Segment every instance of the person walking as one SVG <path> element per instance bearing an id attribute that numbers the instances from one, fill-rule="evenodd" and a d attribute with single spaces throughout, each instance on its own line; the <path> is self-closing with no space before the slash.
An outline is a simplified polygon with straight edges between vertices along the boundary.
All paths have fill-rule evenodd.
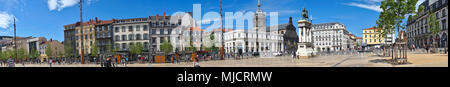
<path id="1" fill-rule="evenodd" d="M 424 46 L 426 53 L 428 53 L 428 49 L 429 49 L 427 45 L 425 43 Z"/>
<path id="2" fill-rule="evenodd" d="M 11 55 L 7 61 L 8 65 L 8 67 L 15 67 L 15 62 L 14 64 L 15 60 L 11 58 Z"/>
<path id="3" fill-rule="evenodd" d="M 198 61 L 198 58 L 195 58 L 194 61 L 194 67 L 200 67 L 200 65 Z"/>
<path id="4" fill-rule="evenodd" d="M 106 64 L 103 66 L 107 67 L 111 67 L 111 59 L 108 57 L 105 62 L 104 64 Z"/>
<path id="5" fill-rule="evenodd" d="M 122 59 L 121 62 L 122 66 L 126 67 L 126 59 Z"/>
<path id="6" fill-rule="evenodd" d="M 51 68 L 52 66 L 52 61 L 54 60 L 50 59 L 49 58 L 48 62 L 50 66 Z"/>

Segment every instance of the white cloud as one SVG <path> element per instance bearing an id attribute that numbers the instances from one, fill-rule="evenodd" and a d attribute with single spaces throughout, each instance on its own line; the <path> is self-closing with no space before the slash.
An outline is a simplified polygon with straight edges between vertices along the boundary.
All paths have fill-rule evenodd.
<path id="1" fill-rule="evenodd" d="M 9 26 L 12 24 L 14 17 L 15 19 L 14 15 L 4 12 L 0 12 L 0 28 L 6 29 L 10 27 Z"/>
<path id="2" fill-rule="evenodd" d="M 79 2 L 79 0 L 48 0 L 48 6 L 50 11 L 55 10 L 61 11 L 63 9 L 67 7 L 69 7 L 77 5 Z M 89 3 L 93 0 L 87 0 L 88 4 Z"/>
<path id="3" fill-rule="evenodd" d="M 379 12 L 382 12 L 382 10 L 379 5 L 373 4 L 368 4 L 354 3 L 350 3 L 346 4 L 346 5 L 358 7 L 367 9 Z M 374 1 L 378 1 L 376 0 L 371 0 Z"/>

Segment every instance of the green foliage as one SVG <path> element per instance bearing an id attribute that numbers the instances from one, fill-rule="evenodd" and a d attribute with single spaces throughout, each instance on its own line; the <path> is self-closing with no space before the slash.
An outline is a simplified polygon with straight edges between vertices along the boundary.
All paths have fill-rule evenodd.
<path id="1" fill-rule="evenodd" d="M 130 45 L 130 53 L 132 54 L 136 54 L 134 55 L 138 54 L 141 54 L 144 49 L 144 47 L 142 43 L 138 43 Z"/>
<path id="2" fill-rule="evenodd" d="M 14 58 L 15 58 L 14 53 L 14 51 L 12 50 L 8 50 L 1 52 L 1 58 L 0 59 L 5 60 L 7 60 L 9 57 Z"/>
<path id="3" fill-rule="evenodd" d="M 26 54 L 25 49 L 21 48 L 19 48 L 17 53 L 18 59 L 25 59 L 26 58 Z"/>
<path id="4" fill-rule="evenodd" d="M 105 52 L 106 54 L 110 54 L 113 53 L 112 44 L 108 43 L 106 46 Z"/>
<path id="5" fill-rule="evenodd" d="M 397 29 L 397 31 L 400 31 L 400 29 L 405 29 L 405 27 L 403 24 L 402 26 L 403 20 L 407 14 L 411 14 L 415 12 L 415 6 L 418 0 L 384 0 L 383 2 L 382 0 L 380 7 L 383 11 L 381 12 L 378 20 L 377 21 L 378 28 L 382 28 L 380 29 L 382 30 L 376 31 L 382 35 L 382 37 L 386 37 L 389 34 L 393 34 L 395 33 L 395 29 Z"/>
<path id="6" fill-rule="evenodd" d="M 52 52 L 53 54 L 53 50 L 50 48 L 52 48 L 50 44 L 48 44 L 45 50 L 45 52 L 48 57 L 52 57 L 53 56 Z"/>
<path id="7" fill-rule="evenodd" d="M 162 51 L 166 53 L 168 53 L 172 52 L 173 48 L 172 44 L 169 42 L 165 40 L 164 40 L 163 44 L 160 46 L 161 50 Z"/>
<path id="8" fill-rule="evenodd" d="M 99 51 L 98 48 L 97 44 L 99 43 L 95 42 L 94 43 L 91 48 L 91 56 L 94 57 L 98 56 Z"/>
<path id="9" fill-rule="evenodd" d="M 32 49 L 30 52 L 29 57 L 31 58 L 35 58 L 39 57 L 39 54 L 37 50 L 36 49 Z"/>
<path id="10" fill-rule="evenodd" d="M 65 54 L 63 55 L 67 58 L 71 58 L 70 57 L 74 56 L 74 54 L 77 54 L 73 52 L 74 49 L 72 47 L 73 43 L 71 41 L 67 41 L 69 42 L 64 43 L 64 52 Z"/>
<path id="11" fill-rule="evenodd" d="M 432 33 L 434 36 L 438 34 L 440 32 L 440 28 L 439 21 L 437 19 L 435 14 L 431 11 L 429 11 L 428 16 L 428 20 L 429 22 L 428 23 L 429 29 Z"/>

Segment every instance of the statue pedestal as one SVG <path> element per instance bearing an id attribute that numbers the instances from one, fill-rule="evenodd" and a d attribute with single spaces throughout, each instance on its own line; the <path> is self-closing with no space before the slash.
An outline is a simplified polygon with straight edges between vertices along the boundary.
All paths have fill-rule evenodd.
<path id="1" fill-rule="evenodd" d="M 297 58 L 299 59 L 303 58 L 301 59 L 308 59 L 313 57 L 313 51 L 312 44 L 310 43 L 299 43 L 298 45 L 298 49 L 296 53 L 297 54 Z"/>

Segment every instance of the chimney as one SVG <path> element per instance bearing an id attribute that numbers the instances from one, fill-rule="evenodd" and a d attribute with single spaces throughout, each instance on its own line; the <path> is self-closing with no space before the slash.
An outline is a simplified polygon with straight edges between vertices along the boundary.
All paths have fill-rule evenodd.
<path id="1" fill-rule="evenodd" d="M 159 20 L 159 14 L 156 14 L 156 20 Z"/>
<path id="2" fill-rule="evenodd" d="M 99 21 L 97 17 L 95 17 L 95 22 L 98 23 Z"/>
<path id="3" fill-rule="evenodd" d="M 166 19 L 166 12 L 164 12 L 164 17 L 162 18 Z"/>

